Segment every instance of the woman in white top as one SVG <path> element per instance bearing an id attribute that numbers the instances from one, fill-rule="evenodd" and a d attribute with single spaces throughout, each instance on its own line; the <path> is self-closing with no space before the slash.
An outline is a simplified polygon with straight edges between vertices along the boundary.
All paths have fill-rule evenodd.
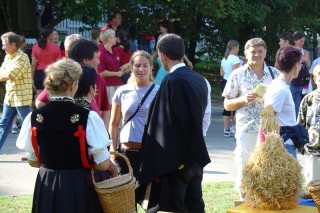
<path id="1" fill-rule="evenodd" d="M 240 66 L 240 60 L 238 56 L 239 48 L 239 44 L 238 42 L 234 40 L 230 40 L 227 45 L 226 52 L 225 51 L 224 57 L 221 62 L 220 75 L 223 78 L 221 82 L 221 90 L 223 91 L 227 82 L 228 79 L 232 71 L 236 69 Z M 228 111 L 224 110 L 222 114 L 224 123 L 224 136 L 226 137 L 230 137 L 232 136 L 232 132 L 230 130 L 230 118 L 233 113 L 234 112 Z"/>
<path id="2" fill-rule="evenodd" d="M 268 88 L 264 97 L 264 101 L 265 106 L 272 105 L 274 109 L 279 122 L 281 128 L 286 127 L 293 127 L 297 125 L 296 119 L 295 104 L 292 95 L 290 91 L 290 84 L 292 80 L 297 77 L 301 68 L 301 53 L 298 49 L 291 46 L 284 46 L 279 49 L 279 53 L 276 59 L 279 66 L 280 72 L 280 76 L 271 82 Z M 296 158 L 296 152 L 295 147 L 292 140 L 289 138 L 283 142 L 287 150 L 292 156 Z M 282 137 L 285 134 L 281 133 Z"/>
<path id="3" fill-rule="evenodd" d="M 136 51 L 132 56 L 130 60 L 131 70 L 132 74 L 127 84 L 118 88 L 112 99 L 112 105 L 109 131 L 111 135 L 112 143 L 110 147 L 110 151 L 117 151 L 118 130 L 121 125 L 120 138 L 120 144 L 119 151 L 127 156 L 131 164 L 135 177 L 138 173 L 140 165 L 140 154 L 142 137 L 148 109 L 151 102 L 154 98 L 158 90 L 159 86 L 153 84 L 152 69 L 152 60 L 150 54 L 144 51 Z M 122 162 L 117 160 L 121 169 L 121 173 L 127 173 L 127 169 L 125 165 L 122 165 Z M 146 98 L 142 105 L 141 103 L 145 96 Z M 139 104 L 141 107 L 138 109 Z"/>

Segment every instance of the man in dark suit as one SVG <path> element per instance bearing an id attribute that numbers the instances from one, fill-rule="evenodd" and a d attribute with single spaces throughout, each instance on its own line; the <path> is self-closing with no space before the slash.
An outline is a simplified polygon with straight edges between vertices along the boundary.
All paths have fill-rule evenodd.
<path id="1" fill-rule="evenodd" d="M 137 180 L 136 197 L 138 202 L 149 212 L 167 211 L 174 212 L 195 212 L 199 213 L 204 212 L 204 203 L 202 197 L 202 193 L 201 184 L 203 176 L 203 167 L 210 162 L 203 135 L 203 121 L 205 112 L 208 102 L 208 87 L 205 79 L 201 76 L 187 67 L 183 62 L 183 57 L 185 52 L 185 48 L 182 39 L 178 36 L 174 34 L 167 34 L 158 41 L 158 54 L 165 69 L 171 72 L 165 77 L 155 98 L 150 107 L 142 142 L 142 161 L 139 175 Z"/>

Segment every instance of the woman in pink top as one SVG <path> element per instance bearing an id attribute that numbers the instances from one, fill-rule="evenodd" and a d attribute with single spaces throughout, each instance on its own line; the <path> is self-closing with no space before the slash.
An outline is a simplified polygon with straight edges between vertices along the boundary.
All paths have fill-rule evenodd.
<path id="1" fill-rule="evenodd" d="M 50 42 L 51 36 L 53 30 L 50 28 L 45 27 L 40 29 L 40 35 L 37 41 L 37 44 L 34 45 L 32 49 L 32 61 L 31 65 L 33 84 L 37 92 L 37 95 L 41 93 L 41 92 L 44 88 L 43 84 L 44 78 L 45 77 L 44 70 L 47 66 L 61 58 L 61 54 L 60 49 L 57 45 L 53 44 Z"/>

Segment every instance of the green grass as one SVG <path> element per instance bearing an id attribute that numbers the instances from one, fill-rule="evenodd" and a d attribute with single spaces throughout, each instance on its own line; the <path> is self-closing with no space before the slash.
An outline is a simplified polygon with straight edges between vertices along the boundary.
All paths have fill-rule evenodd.
<path id="1" fill-rule="evenodd" d="M 0 196 L 0 204 L 1 202 L 0 208 L 0 212 L 10 213 L 11 212 L 18 213 L 22 213 L 31 212 L 32 202 L 32 195 L 27 195 L 25 196 Z"/>
<path id="2" fill-rule="evenodd" d="M 215 63 L 210 60 L 200 60 L 202 61 L 198 61 L 195 65 L 195 68 L 198 69 L 210 69 L 208 70 L 220 69 L 221 64 L 219 63 L 221 62 L 217 62 Z"/>
<path id="3" fill-rule="evenodd" d="M 223 103 L 223 97 L 221 96 L 222 92 L 220 88 L 221 87 L 211 87 L 211 98 L 214 103 Z"/>
<path id="4" fill-rule="evenodd" d="M 234 184 L 231 182 L 214 182 L 210 183 L 203 184 L 203 197 L 205 202 L 206 208 L 206 212 L 215 213 L 225 213 L 227 209 L 234 206 L 234 201 L 238 199 L 238 195 L 233 188 Z M 32 200 L 32 195 L 25 196 L 0 196 L 0 212 L 4 212 L 8 213 L 12 212 L 19 213 L 31 212 Z M 143 210 L 140 208 L 138 208 L 138 213 L 143 213 Z"/>

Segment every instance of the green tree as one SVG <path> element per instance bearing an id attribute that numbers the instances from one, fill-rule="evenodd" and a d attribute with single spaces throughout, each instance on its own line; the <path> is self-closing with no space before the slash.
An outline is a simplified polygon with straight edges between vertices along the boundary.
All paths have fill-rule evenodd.
<path id="1" fill-rule="evenodd" d="M 159 27 L 159 21 L 165 18 L 169 18 L 175 25 L 176 31 L 185 41 L 188 56 L 192 60 L 195 58 L 197 41 L 204 41 L 207 43 L 201 51 L 208 54 L 210 58 L 220 58 L 224 52 L 227 41 L 231 39 L 237 39 L 243 47 L 247 40 L 253 37 L 261 37 L 267 42 L 268 48 L 268 55 L 267 60 L 272 63 L 275 53 L 278 48 L 278 36 L 281 32 L 288 31 L 292 32 L 297 30 L 308 33 L 308 38 L 312 38 L 315 46 L 317 34 L 320 30 L 319 0 L 203 0 L 125 0 L 120 0 L 116 1 L 106 0 L 101 0 L 97 1 L 93 0 L 49 0 L 52 5 L 54 18 L 49 25 L 54 26 L 61 21 L 66 18 L 76 19 L 93 26 L 97 24 L 101 19 L 102 14 L 109 14 L 113 11 L 117 10 L 121 12 L 123 17 L 123 26 L 128 28 L 128 25 L 137 25 L 139 28 L 138 32 L 156 33 Z M 11 30 L 17 32 L 27 32 L 29 27 L 35 26 L 32 16 L 35 14 L 35 0 L 0 0 L 0 26 L 1 32 Z M 47 0 L 40 0 L 44 3 Z"/>

